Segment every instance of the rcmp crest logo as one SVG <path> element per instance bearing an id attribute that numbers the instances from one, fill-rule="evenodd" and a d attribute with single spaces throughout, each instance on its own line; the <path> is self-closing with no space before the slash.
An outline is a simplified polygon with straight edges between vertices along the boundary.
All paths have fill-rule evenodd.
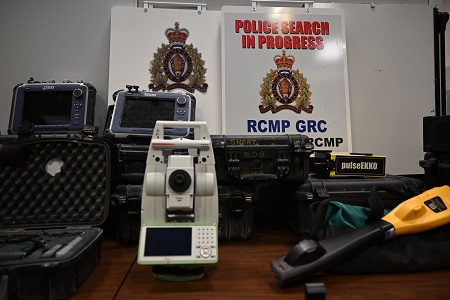
<path id="1" fill-rule="evenodd" d="M 295 61 L 293 56 L 286 56 L 286 51 L 282 50 L 282 56 L 278 55 L 274 57 L 274 61 L 277 67 L 277 70 L 270 70 L 263 79 L 263 83 L 260 86 L 261 103 L 259 106 L 260 113 L 266 113 L 270 111 L 274 114 L 284 109 L 288 109 L 299 114 L 303 111 L 309 114 L 313 112 L 313 107 L 310 100 L 311 95 L 310 86 L 307 82 L 307 80 L 299 70 L 293 70 L 292 67 Z"/>
<path id="2" fill-rule="evenodd" d="M 165 90 L 171 90 L 180 88 L 192 93 L 196 90 L 205 93 L 208 87 L 205 77 L 206 69 L 204 66 L 205 62 L 201 59 L 201 53 L 191 44 L 186 44 L 186 41 L 189 36 L 189 31 L 185 28 L 179 28 L 179 23 L 175 21 L 175 28 L 166 28 L 165 35 L 169 41 L 169 44 L 162 44 L 154 54 L 154 58 L 150 63 L 150 70 L 151 78 L 149 88 L 154 91 Z"/>

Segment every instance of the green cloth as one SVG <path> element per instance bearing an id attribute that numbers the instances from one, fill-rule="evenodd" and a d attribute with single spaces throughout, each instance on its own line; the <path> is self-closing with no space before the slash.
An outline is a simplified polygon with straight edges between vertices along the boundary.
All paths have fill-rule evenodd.
<path id="1" fill-rule="evenodd" d="M 354 229 L 364 226 L 370 214 L 370 209 L 366 207 L 344 204 L 340 202 L 335 201 L 331 201 L 328 207 L 327 214 L 325 220 L 325 224 L 338 227 L 342 227 Z M 384 216 L 390 211 L 388 210 L 384 210 Z"/>

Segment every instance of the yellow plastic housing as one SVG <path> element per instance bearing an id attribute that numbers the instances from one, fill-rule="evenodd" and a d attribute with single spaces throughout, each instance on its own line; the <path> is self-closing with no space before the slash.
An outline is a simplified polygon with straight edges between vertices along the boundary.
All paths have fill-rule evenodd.
<path id="1" fill-rule="evenodd" d="M 445 186 L 433 188 L 400 204 L 382 219 L 392 224 L 395 230 L 394 236 L 421 232 L 450 223 L 450 187 L 446 185 Z"/>

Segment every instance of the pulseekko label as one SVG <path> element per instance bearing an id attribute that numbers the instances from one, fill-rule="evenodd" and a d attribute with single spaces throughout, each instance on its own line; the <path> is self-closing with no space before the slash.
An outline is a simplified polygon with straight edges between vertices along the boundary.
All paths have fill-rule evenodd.
<path id="1" fill-rule="evenodd" d="M 351 155 L 335 155 L 335 170 L 334 175 L 339 176 L 371 176 L 382 177 L 386 175 L 386 157 L 380 156 Z"/>

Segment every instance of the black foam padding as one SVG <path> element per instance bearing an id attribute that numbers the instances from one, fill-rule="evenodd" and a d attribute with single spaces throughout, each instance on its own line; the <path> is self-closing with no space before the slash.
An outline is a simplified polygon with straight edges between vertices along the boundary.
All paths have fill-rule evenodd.
<path id="1" fill-rule="evenodd" d="M 25 145 L 7 144 L 3 145 L 0 145 L 0 163 L 5 164 L 3 165 L 21 166 L 25 166 L 27 160 L 30 153 L 30 149 Z"/>
<path id="2" fill-rule="evenodd" d="M 107 215 L 110 183 L 109 152 L 108 146 L 102 142 L 67 139 L 37 139 L 19 143 L 30 151 L 24 166 L 6 164 L 0 161 L 0 224 L 1 228 L 15 227 L 44 227 L 87 225 L 99 225 L 104 221 Z M 48 162 L 55 159 L 63 163 L 60 172 L 52 175 L 46 169 Z"/>

